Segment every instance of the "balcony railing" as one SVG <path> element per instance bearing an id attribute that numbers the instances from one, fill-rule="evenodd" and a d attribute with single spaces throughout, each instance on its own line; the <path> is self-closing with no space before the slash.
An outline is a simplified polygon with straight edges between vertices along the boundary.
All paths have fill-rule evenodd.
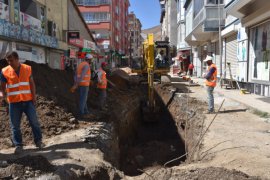
<path id="1" fill-rule="evenodd" d="M 205 6 L 204 7 L 193 20 L 193 30 L 199 26 L 199 25 L 203 24 L 204 28 L 204 31 L 214 31 L 219 28 L 219 17 L 221 21 L 221 26 L 224 26 L 225 19 L 224 16 L 224 5 L 219 5 L 221 6 L 216 5 L 216 6 L 211 5 L 207 6 L 209 5 Z"/>

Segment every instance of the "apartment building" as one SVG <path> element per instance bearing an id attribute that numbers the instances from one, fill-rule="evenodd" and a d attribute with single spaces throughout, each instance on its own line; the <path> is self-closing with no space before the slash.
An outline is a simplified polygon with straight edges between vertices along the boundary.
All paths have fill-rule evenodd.
<path id="1" fill-rule="evenodd" d="M 104 58 L 109 61 L 110 61 L 113 67 L 120 61 L 122 56 L 128 55 L 128 43 L 129 45 L 128 36 L 128 9 L 130 5 L 128 0 L 75 0 L 89 28 L 93 34 L 101 51 L 102 56 L 101 54 L 100 58 Z"/>
<path id="2" fill-rule="evenodd" d="M 175 58 L 175 65 L 178 66 L 179 66 L 181 71 L 187 71 L 188 66 L 192 60 L 191 57 L 191 47 L 186 43 L 185 39 L 186 35 L 185 28 L 185 13 L 184 4 L 185 0 L 176 0 L 177 6 L 177 22 L 176 20 L 177 26 L 177 55 Z"/>
<path id="3" fill-rule="evenodd" d="M 171 46 L 177 46 L 177 5 L 176 0 L 159 0 L 161 8 L 161 14 L 160 21 L 162 29 L 161 28 L 162 33 L 161 36 L 162 40 L 167 40 L 169 41 Z"/>
<path id="4" fill-rule="evenodd" d="M 133 57 L 140 57 L 142 54 L 142 39 L 141 35 L 142 29 L 141 31 L 142 25 L 140 21 L 133 12 L 131 12 L 128 17 L 129 21 L 128 20 L 129 28 L 129 37 L 130 45 L 129 43 L 130 55 L 129 53 L 130 58 Z"/>
<path id="5" fill-rule="evenodd" d="M 238 24 L 242 24 L 237 28 L 237 33 L 236 52 L 233 53 L 238 55 L 236 56 L 239 64 L 239 70 L 235 76 L 240 77 L 237 79 L 242 87 L 248 89 L 252 93 L 260 95 L 269 97 L 270 95 L 270 40 L 268 37 L 270 33 L 270 11 L 269 13 L 270 5 L 270 1 L 260 0 L 253 1 L 249 0 L 244 1 L 238 0 L 226 0 L 225 12 L 239 21 L 231 23 L 235 26 L 238 22 Z"/>
<path id="6" fill-rule="evenodd" d="M 26 60 L 49 64 L 52 68 L 63 69 L 65 60 L 70 58 L 70 54 L 68 54 L 70 46 L 68 40 L 69 30 L 76 30 L 77 34 L 84 40 L 86 40 L 94 44 L 94 40 L 73 0 L 68 0 L 56 1 L 53 3 L 49 3 L 52 1 L 44 0 L 0 0 L 0 55 L 2 59 L 7 51 L 14 50 L 18 52 L 21 62 Z M 77 21 L 77 24 L 72 24 L 68 22 Z"/>
<path id="7" fill-rule="evenodd" d="M 212 55 L 214 63 L 217 65 L 219 74 L 218 75 L 219 77 L 222 76 L 222 68 L 224 67 L 224 63 L 222 60 L 220 48 L 222 44 L 220 40 L 220 32 L 221 34 L 220 28 L 224 27 L 225 20 L 224 13 L 224 4 L 223 0 L 186 0 L 184 4 L 185 12 L 185 28 L 186 34 L 185 41 L 192 47 L 192 51 L 193 61 L 195 67 L 194 70 L 194 74 L 200 78 L 205 70 L 206 72 L 206 65 L 203 61 L 207 55 Z"/>

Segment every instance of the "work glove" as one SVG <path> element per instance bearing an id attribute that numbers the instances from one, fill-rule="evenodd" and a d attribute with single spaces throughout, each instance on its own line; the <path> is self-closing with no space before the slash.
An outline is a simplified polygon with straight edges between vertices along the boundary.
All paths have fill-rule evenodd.
<path id="1" fill-rule="evenodd" d="M 79 85 L 74 85 L 70 88 L 70 92 L 73 93 L 74 93 L 78 86 Z"/>

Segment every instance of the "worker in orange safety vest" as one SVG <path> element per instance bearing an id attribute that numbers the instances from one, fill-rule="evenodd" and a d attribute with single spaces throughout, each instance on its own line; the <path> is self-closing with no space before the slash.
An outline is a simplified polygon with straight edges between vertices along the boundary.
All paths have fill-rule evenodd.
<path id="1" fill-rule="evenodd" d="M 99 97 L 99 106 L 100 110 L 104 110 L 105 111 L 107 110 L 106 103 L 107 91 L 106 93 L 107 85 L 107 80 L 106 73 L 105 71 L 107 67 L 107 63 L 106 62 L 102 62 L 101 65 L 100 69 L 98 71 L 98 81 L 97 85 Z"/>
<path id="2" fill-rule="evenodd" d="M 83 61 L 78 65 L 75 76 L 75 82 L 72 88 L 71 87 L 71 92 L 74 92 L 78 87 L 79 93 L 79 112 L 80 118 L 86 118 L 90 116 L 90 113 L 88 109 L 87 103 L 89 88 L 91 81 L 91 75 L 90 62 L 93 58 L 94 57 L 90 54 L 86 54 L 84 61 Z"/>
<path id="3" fill-rule="evenodd" d="M 15 153 L 19 153 L 23 150 L 23 146 L 22 137 L 20 126 L 21 122 L 22 114 L 25 113 L 33 132 L 34 140 L 36 147 L 41 148 L 45 146 L 42 142 L 42 135 L 39 122 L 38 121 L 35 107 L 36 101 L 36 91 L 35 84 L 33 79 L 31 66 L 26 65 L 19 62 L 19 57 L 17 52 L 13 51 L 7 53 L 6 58 L 9 65 L 2 69 L 0 77 L 1 79 L 1 85 L 3 93 L 4 100 L 6 100 L 8 104 L 9 108 L 10 123 L 12 131 L 12 140 L 15 147 Z"/>
<path id="4" fill-rule="evenodd" d="M 203 61 L 207 63 L 208 67 L 207 73 L 204 75 L 206 88 L 207 88 L 208 100 L 208 109 L 207 114 L 215 113 L 214 112 L 214 98 L 213 93 L 215 86 L 216 88 L 217 80 L 217 68 L 215 64 L 213 64 L 211 56 L 207 56 L 205 60 Z"/>

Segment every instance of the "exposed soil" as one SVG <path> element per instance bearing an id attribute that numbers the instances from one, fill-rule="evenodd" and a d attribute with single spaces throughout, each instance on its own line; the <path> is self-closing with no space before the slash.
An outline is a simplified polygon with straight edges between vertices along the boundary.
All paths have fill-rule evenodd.
<path id="1" fill-rule="evenodd" d="M 39 155 L 37 156 L 29 156 L 29 155 L 21 158 L 5 161 L 1 161 L 0 176 L 1 179 L 26 179 L 30 178 L 37 177 L 45 173 L 49 173 L 55 171 L 55 167 L 48 162 L 48 160 L 44 157 Z"/>
<path id="2" fill-rule="evenodd" d="M 203 115 L 203 111 L 205 107 L 205 102 L 199 101 L 196 99 L 189 96 L 187 87 L 183 85 L 176 88 L 168 83 L 163 83 L 165 84 L 160 84 L 156 86 L 156 90 L 168 109 L 169 112 L 173 118 L 175 125 L 177 128 L 179 133 L 185 142 L 186 150 L 189 154 L 188 159 L 192 161 L 198 159 L 199 152 L 201 148 L 201 143 L 198 144 L 198 141 L 203 133 L 205 124 L 204 123 L 205 116 Z"/>
<path id="3" fill-rule="evenodd" d="M 145 122 L 145 118 L 142 113 L 142 119 L 139 119 L 140 123 L 136 130 L 135 135 L 133 141 L 129 144 L 122 144 L 121 165 L 121 169 L 126 175 L 135 176 L 143 173 L 146 169 L 151 168 L 159 167 L 164 165 L 168 161 L 174 158 L 178 155 L 185 154 L 185 149 L 184 144 L 181 138 L 178 133 L 174 122 L 171 116 L 164 105 L 161 100 L 157 96 L 156 103 L 160 110 L 155 113 L 150 114 L 147 118 L 151 118 L 154 122 Z M 178 165 L 185 160 L 185 155 L 184 157 L 170 164 L 169 167 L 173 166 Z"/>
<path id="4" fill-rule="evenodd" d="M 136 179 L 138 180 L 142 179 L 147 180 L 158 179 L 167 180 L 171 179 L 190 180 L 214 180 L 218 179 L 231 180 L 257 180 L 260 178 L 254 177 L 248 176 L 248 175 L 239 171 L 234 170 L 230 170 L 223 168 L 214 167 L 211 167 L 207 168 L 197 169 L 185 170 L 181 170 L 174 168 L 167 169 L 163 168 L 159 169 L 160 170 L 152 171 L 148 172 L 148 174 Z"/>
<path id="5" fill-rule="evenodd" d="M 197 145 L 198 140 L 201 136 L 205 126 L 202 111 L 206 104 L 187 95 L 188 89 L 183 85 L 176 88 L 169 84 L 160 84 L 156 86 L 157 98 L 160 109 L 153 117 L 157 120 L 153 123 L 142 123 L 141 99 L 145 97 L 147 91 L 142 92 L 139 84 L 140 78 L 136 76 L 129 76 L 126 71 L 116 70 L 107 78 L 114 84 L 109 84 L 107 103 L 109 108 L 107 112 L 97 110 L 97 94 L 93 85 L 90 89 L 89 96 L 89 106 L 95 117 L 87 122 L 77 121 L 76 116 L 78 107 L 77 102 L 77 93 L 72 94 L 68 91 L 73 82 L 73 72 L 67 71 L 52 70 L 46 65 L 38 65 L 32 62 L 26 62 L 32 67 L 38 95 L 37 100 L 37 111 L 44 138 L 50 144 L 45 149 L 44 156 L 34 154 L 41 153 L 27 149 L 25 153 L 31 154 L 21 157 L 10 154 L 1 154 L 0 169 L 0 179 L 26 179 L 42 176 L 43 179 L 148 179 L 196 179 L 200 180 L 217 179 L 238 179 L 242 180 L 259 178 L 249 176 L 239 171 L 207 166 L 190 168 L 183 168 L 185 163 L 179 166 L 182 161 L 195 162 L 199 159 L 202 144 Z M 0 130 L 1 134 L 0 141 L 0 149 L 12 147 L 8 117 L 4 112 L 0 112 Z M 32 143 L 32 134 L 26 118 L 22 117 L 22 127 L 24 143 L 28 145 Z M 164 169 L 163 164 L 184 154 L 187 150 L 190 154 L 170 163 Z M 116 169 L 122 169 L 127 176 L 120 172 Z"/>

